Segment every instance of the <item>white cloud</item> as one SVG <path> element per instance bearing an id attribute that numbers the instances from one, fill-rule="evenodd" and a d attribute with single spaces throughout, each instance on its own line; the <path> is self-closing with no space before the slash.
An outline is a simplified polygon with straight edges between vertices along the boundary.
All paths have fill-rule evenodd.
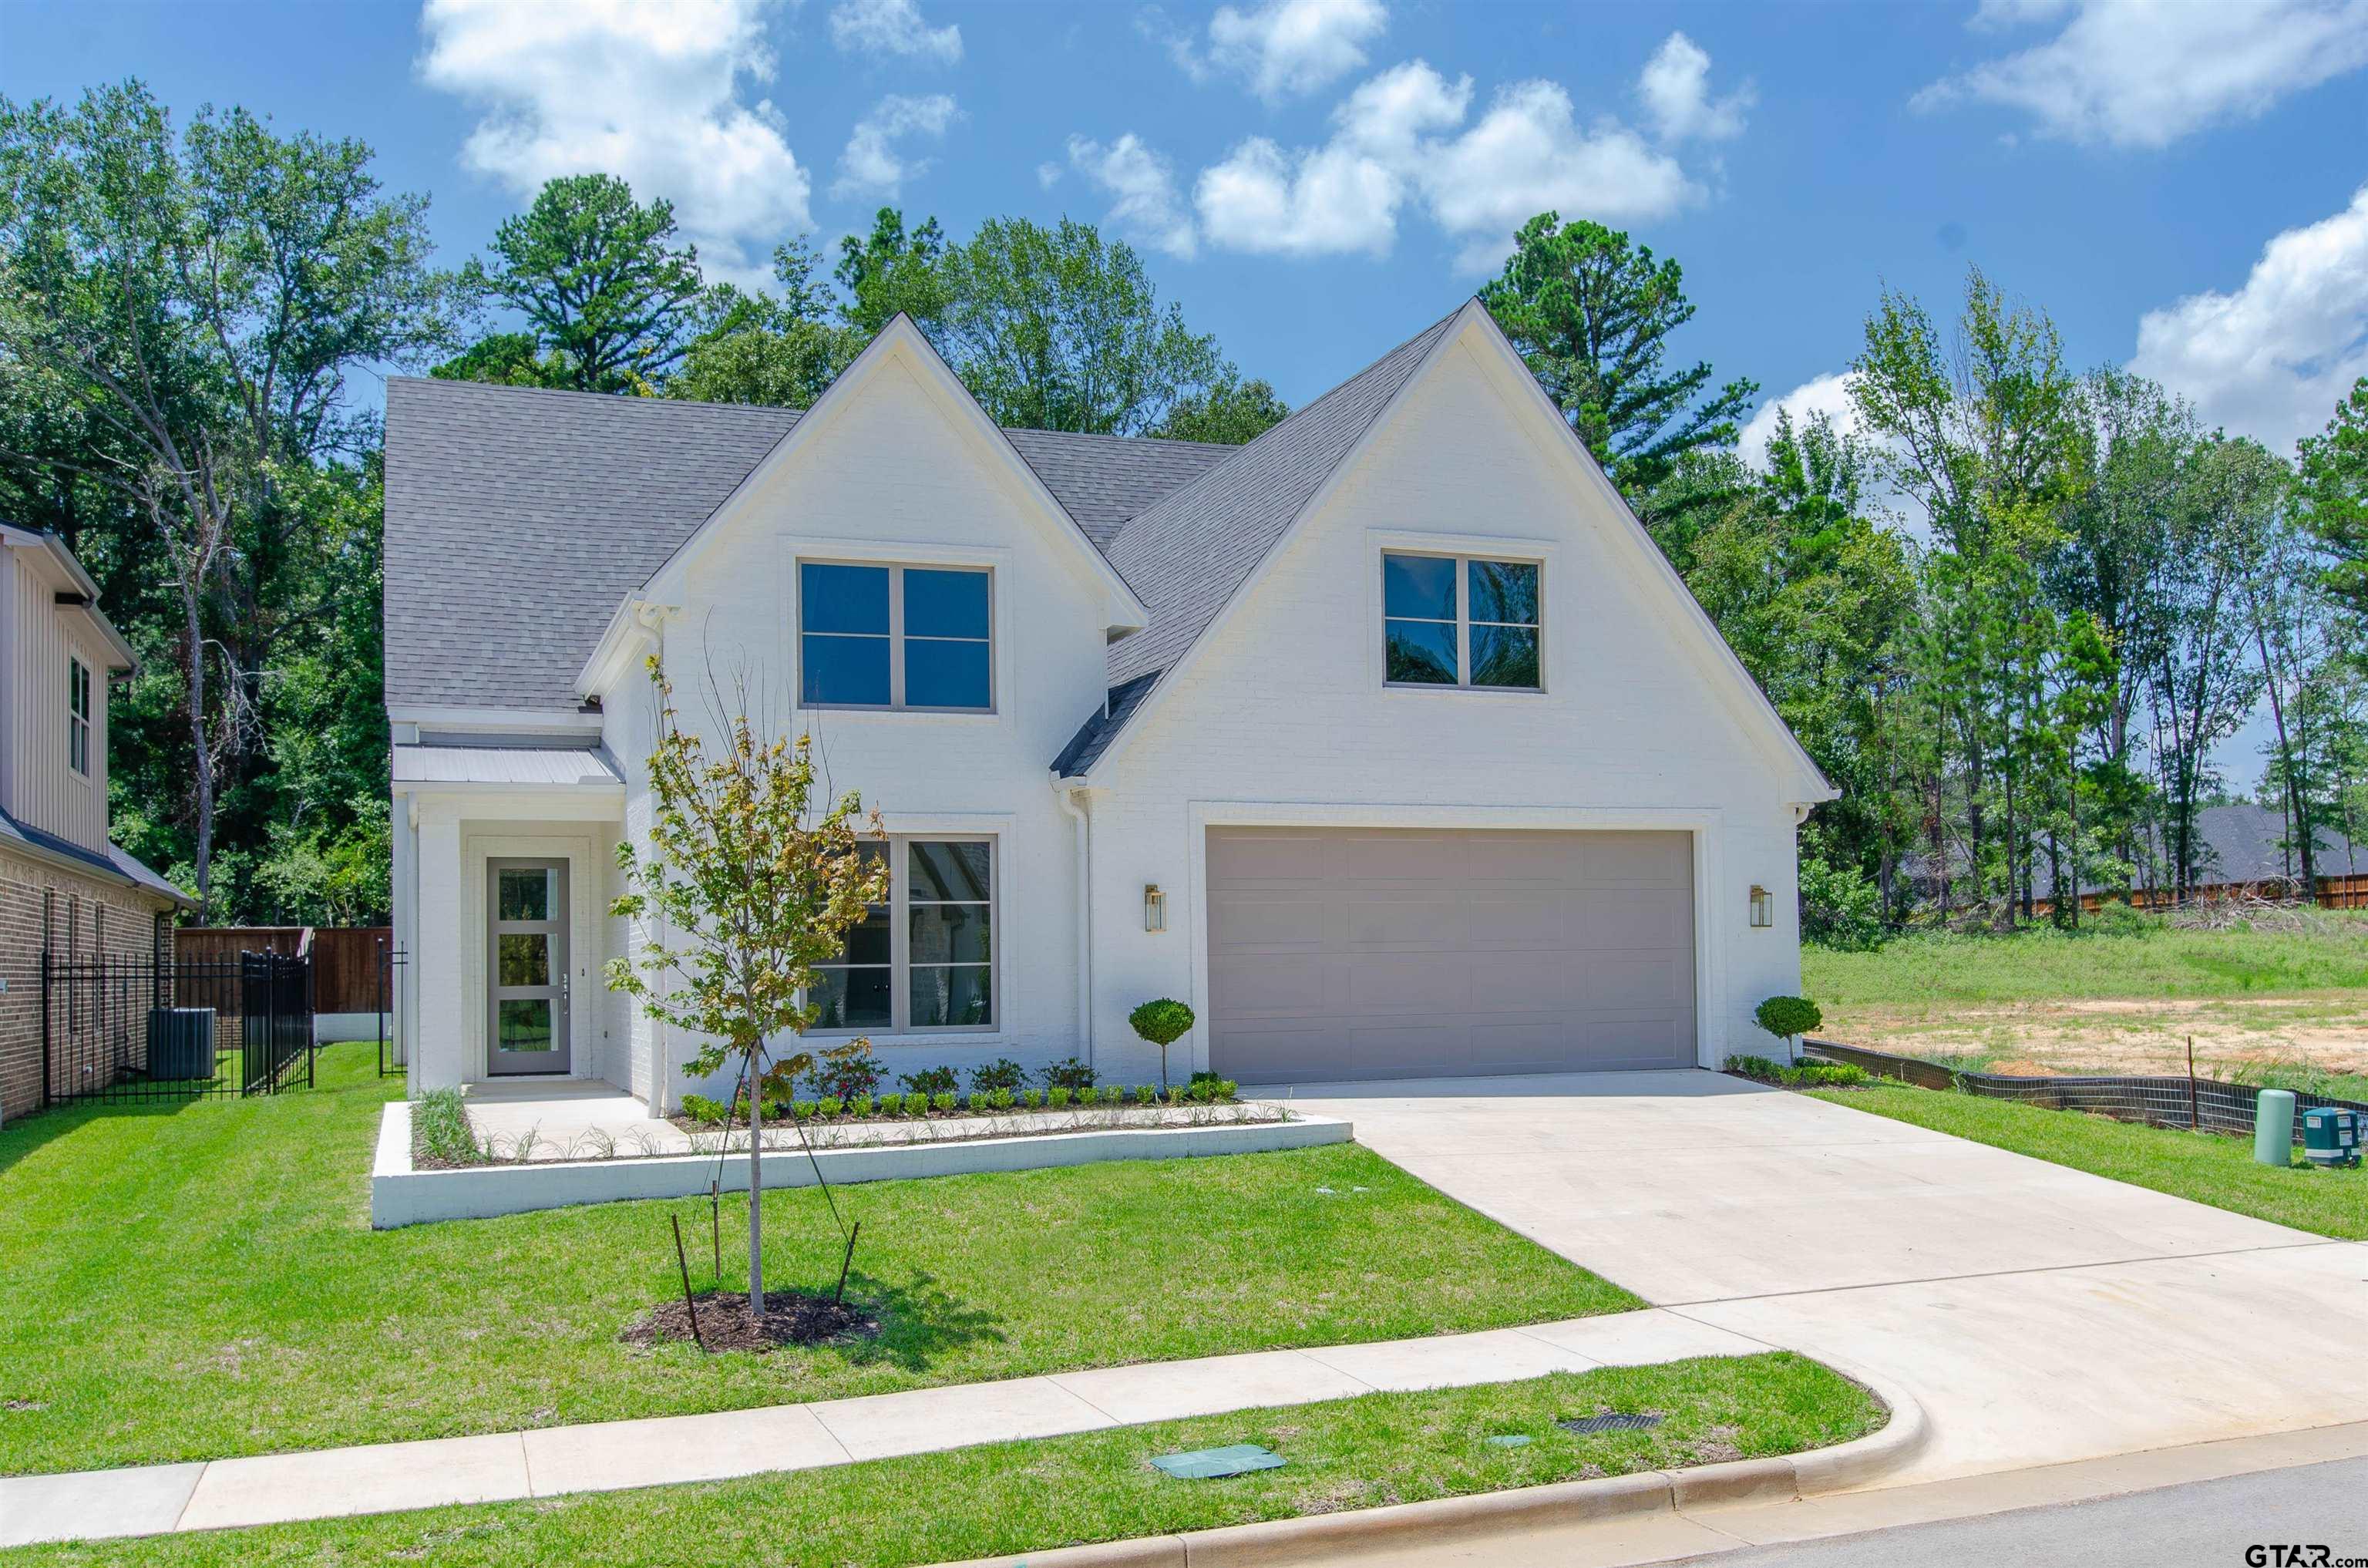
<path id="1" fill-rule="evenodd" d="M 1041 188 L 1049 190 L 1058 183 L 1065 171 L 1060 163 L 1048 160 L 1038 165 L 1036 174 Z"/>
<path id="2" fill-rule="evenodd" d="M 427 0 L 421 18 L 425 47 L 417 68 L 427 84 L 484 105 L 485 114 L 463 145 L 461 162 L 526 199 L 554 176 L 607 172 L 629 181 L 639 199 L 667 198 L 711 275 L 754 281 L 768 275 L 760 259 L 781 235 L 808 228 L 810 182 L 783 137 L 780 118 L 768 101 L 741 102 L 741 80 L 769 81 L 773 63 L 759 25 L 768 0 L 577 0 L 566 6 L 516 5 L 501 0 Z"/>
<path id="3" fill-rule="evenodd" d="M 1702 197 L 1676 160 L 1612 119 L 1580 126 L 1566 91 L 1543 79 L 1517 83 L 1499 90 L 1480 119 L 1464 128 L 1474 92 L 1468 76 L 1451 82 L 1417 59 L 1362 83 L 1333 113 L 1334 135 L 1321 146 L 1289 151 L 1263 136 L 1247 139 L 1199 177 L 1194 198 L 1206 235 L 1215 244 L 1245 251 L 1305 256 L 1360 252 L 1385 256 L 1395 243 L 1399 210 L 1417 206 L 1450 236 L 1465 242 L 1459 265 L 1484 271 L 1504 256 L 1518 224 L 1548 209 L 1616 222 L 1662 217 Z"/>
<path id="4" fill-rule="evenodd" d="M 918 176 L 928 166 L 928 160 L 905 158 L 898 151 L 896 142 L 905 137 L 940 138 L 960 112 L 952 96 L 940 94 L 924 97 L 887 96 L 855 125 L 840 159 L 840 173 L 830 190 L 834 197 L 873 195 L 894 198 L 899 193 L 904 179 Z"/>
<path id="5" fill-rule="evenodd" d="M 840 50 L 906 56 L 927 56 L 951 65 L 962 59 L 962 46 L 959 26 L 953 23 L 939 28 L 928 28 L 914 0 L 839 0 L 828 16 L 832 40 Z"/>
<path id="6" fill-rule="evenodd" d="M 1190 259 L 1198 248 L 1192 219 L 1181 201 L 1170 164 L 1130 131 L 1109 145 L 1080 136 L 1072 136 L 1067 144 L 1069 164 L 1097 187 L 1114 199 L 1109 219 L 1121 233 L 1171 255 Z"/>
<path id="7" fill-rule="evenodd" d="M 1742 132 L 1747 113 L 1756 101 L 1756 94 L 1748 83 L 1725 97 L 1713 100 L 1708 85 L 1710 56 L 1681 31 L 1672 32 L 1645 65 L 1636 87 L 1664 142 L 1730 140 Z"/>
<path id="8" fill-rule="evenodd" d="M 2043 133 L 2083 142 L 2157 149 L 2213 122 L 2259 117 L 2284 97 L 2368 64 L 2368 0 L 1985 0 L 1972 25 L 1990 32 L 2064 19 L 2063 30 L 2051 40 L 1930 85 L 1915 96 L 1915 106 L 1928 110 L 1972 99 L 2018 108 L 2034 116 Z"/>
<path id="9" fill-rule="evenodd" d="M 1796 429 L 1805 426 L 1816 414 L 1827 415 L 1838 433 L 1850 434 L 1861 429 L 1858 413 L 1850 394 L 1848 371 L 1816 376 L 1778 398 L 1761 403 L 1740 432 L 1738 452 L 1756 468 L 1766 468 L 1769 447 L 1777 430 L 1780 413 L 1789 413 Z"/>
<path id="10" fill-rule="evenodd" d="M 2129 367 L 2192 401 L 2206 422 L 2255 437 L 2277 451 L 2289 451 L 2295 438 L 2322 430 L 2340 399 L 2368 369 L 2368 186 L 2362 186 L 2344 210 L 2317 222 L 2281 232 L 2268 242 L 2243 285 L 2231 292 L 2205 291 L 2145 314 L 2138 326 L 2136 353 Z"/>
<path id="11" fill-rule="evenodd" d="M 1194 81 L 1206 80 L 1212 67 L 1241 76 L 1258 96 L 1269 100 L 1315 91 L 1366 63 L 1364 46 L 1387 29 L 1387 13 L 1380 0 L 1268 0 L 1249 11 L 1222 5 L 1209 23 L 1209 62 L 1205 66 L 1193 55 L 1189 38 L 1169 39 L 1169 52 Z"/>

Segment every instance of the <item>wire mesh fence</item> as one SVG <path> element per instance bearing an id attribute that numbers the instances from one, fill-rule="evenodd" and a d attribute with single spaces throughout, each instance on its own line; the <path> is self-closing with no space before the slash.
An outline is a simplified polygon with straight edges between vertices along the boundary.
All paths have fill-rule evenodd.
<path id="1" fill-rule="evenodd" d="M 1856 1065 L 1871 1074 L 1930 1088 L 1964 1092 L 1980 1096 L 2093 1113 L 2164 1127 L 2248 1135 L 2254 1128 L 2260 1087 L 2206 1078 L 2180 1076 L 2025 1076 L 1963 1071 L 1942 1063 L 1889 1054 L 1812 1038 L 1802 1042 L 1812 1059 Z M 2303 1112 L 2318 1106 L 2349 1108 L 2368 1114 L 2368 1104 L 2295 1091 L 2294 1140 L 2301 1141 Z"/>
<path id="2" fill-rule="evenodd" d="M 312 1082 L 313 1057 L 313 973 L 308 958 L 273 953 L 245 953 L 232 957 L 184 958 L 167 953 L 65 959 L 45 952 L 41 967 L 41 1040 L 45 1105 L 77 1100 L 136 1101 L 257 1095 Z"/>

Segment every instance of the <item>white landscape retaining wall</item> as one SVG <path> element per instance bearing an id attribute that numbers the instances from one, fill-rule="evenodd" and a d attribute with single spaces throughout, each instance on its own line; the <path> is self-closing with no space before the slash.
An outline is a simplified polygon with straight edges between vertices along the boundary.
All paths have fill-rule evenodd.
<path id="1" fill-rule="evenodd" d="M 1190 1157 L 1293 1149 L 1350 1141 L 1353 1124 L 1333 1118 L 1297 1113 L 1292 1120 L 1175 1128 L 1129 1128 L 922 1144 L 817 1151 L 810 1159 L 803 1150 L 768 1148 L 761 1174 L 767 1189 L 814 1186 L 817 1165 L 825 1179 L 839 1184 L 1086 1165 L 1114 1160 Z M 420 1171 L 413 1167 L 411 1104 L 394 1101 L 384 1108 L 371 1183 L 371 1224 L 380 1230 L 431 1221 L 484 1217 L 591 1203 L 703 1195 L 718 1172 L 719 1157 L 712 1153 L 486 1165 Z M 744 1151 L 721 1156 L 722 1185 L 727 1189 L 747 1186 L 747 1155 Z"/>

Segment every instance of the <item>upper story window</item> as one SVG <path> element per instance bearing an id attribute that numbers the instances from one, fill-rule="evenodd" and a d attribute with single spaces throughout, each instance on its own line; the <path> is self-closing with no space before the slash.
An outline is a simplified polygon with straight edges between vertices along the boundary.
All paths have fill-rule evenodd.
<path id="1" fill-rule="evenodd" d="M 68 675 L 68 724 L 67 749 L 69 765 L 75 773 L 87 777 L 91 770 L 91 751 L 93 710 L 91 670 L 79 658 L 70 657 Z"/>
<path id="2" fill-rule="evenodd" d="M 991 574 L 988 570 L 804 562 L 799 564 L 799 627 L 802 705 L 951 711 L 985 711 L 993 709 Z"/>
<path id="3" fill-rule="evenodd" d="M 1541 568 L 1538 563 L 1440 554 L 1383 553 L 1384 681 L 1395 685 L 1539 690 L 1540 687 Z"/>

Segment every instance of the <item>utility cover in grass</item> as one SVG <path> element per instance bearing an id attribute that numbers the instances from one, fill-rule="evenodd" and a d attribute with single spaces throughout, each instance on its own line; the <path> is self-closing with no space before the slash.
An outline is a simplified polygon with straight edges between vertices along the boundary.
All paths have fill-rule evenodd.
<path id="1" fill-rule="evenodd" d="M 1659 1426 L 1665 1418 L 1661 1413 L 1631 1414 L 1607 1413 L 1586 1418 L 1560 1420 L 1556 1425 L 1576 1435 L 1587 1435 L 1611 1430 L 1648 1430 Z"/>
<path id="2" fill-rule="evenodd" d="M 1281 1467 L 1287 1461 L 1281 1456 L 1255 1444 L 1238 1444 L 1226 1447 L 1154 1457 L 1151 1463 L 1164 1473 L 1178 1479 L 1213 1479 Z"/>
<path id="3" fill-rule="evenodd" d="M 1516 1448 L 1529 1445 L 1531 1441 L 1531 1437 L 1525 1434 L 1491 1435 L 1486 1440 L 1489 1445 L 1503 1448 Z"/>

